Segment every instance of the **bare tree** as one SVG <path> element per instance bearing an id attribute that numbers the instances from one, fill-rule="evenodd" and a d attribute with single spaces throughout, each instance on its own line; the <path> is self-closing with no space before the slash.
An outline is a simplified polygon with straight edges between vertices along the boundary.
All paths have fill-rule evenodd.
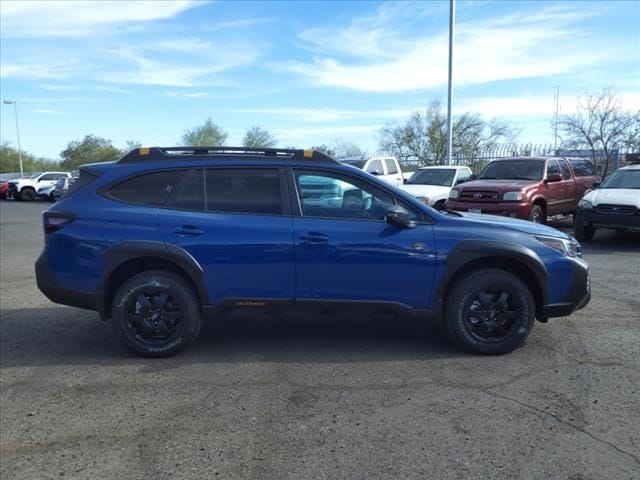
<path id="1" fill-rule="evenodd" d="M 447 150 L 446 116 L 439 102 L 434 100 L 429 106 L 425 112 L 415 111 L 404 124 L 388 125 L 381 130 L 378 138 L 380 149 L 396 155 L 401 161 L 411 161 L 426 165 L 443 163 L 446 158 Z M 458 157 L 471 158 L 479 156 L 482 150 L 493 147 L 500 141 L 511 141 L 515 134 L 515 130 L 505 122 L 494 119 L 487 121 L 483 120 L 479 114 L 468 112 L 455 119 L 453 126 L 453 154 Z"/>
<path id="2" fill-rule="evenodd" d="M 602 176 L 606 176 L 615 150 L 621 146 L 632 137 L 634 125 L 636 129 L 640 116 L 640 112 L 635 112 L 623 110 L 621 101 L 613 92 L 611 86 L 605 86 L 600 93 L 589 93 L 578 99 L 576 112 L 572 114 L 561 115 L 558 120 L 558 127 L 563 135 L 563 145 L 575 148 L 586 148 L 592 151 L 592 160 L 596 160 L 597 152 L 602 152 L 603 160 Z"/>
<path id="3" fill-rule="evenodd" d="M 355 143 L 349 140 L 339 139 L 334 139 L 331 143 L 330 150 L 332 151 L 335 158 L 358 157 L 367 157 L 368 153 Z"/>

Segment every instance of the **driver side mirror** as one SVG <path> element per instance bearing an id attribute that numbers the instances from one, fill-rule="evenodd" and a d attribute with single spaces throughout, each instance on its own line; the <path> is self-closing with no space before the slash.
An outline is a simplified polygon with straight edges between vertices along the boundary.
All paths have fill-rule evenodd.
<path id="1" fill-rule="evenodd" d="M 404 228 L 412 228 L 416 226 L 415 222 L 410 220 L 408 211 L 402 207 L 398 205 L 392 205 L 387 211 L 386 215 L 386 219 L 387 223 L 398 226 Z"/>
<path id="2" fill-rule="evenodd" d="M 368 170 L 367 172 L 373 175 L 377 175 L 376 176 L 380 175 L 380 172 L 377 170 Z"/>
<path id="3" fill-rule="evenodd" d="M 558 182 L 562 180 L 562 176 L 558 173 L 553 173 L 548 175 L 546 181 L 549 182 Z"/>
<path id="4" fill-rule="evenodd" d="M 594 182 L 593 185 L 593 189 L 596 189 L 600 187 L 601 183 L 602 182 Z"/>
<path id="5" fill-rule="evenodd" d="M 475 174 L 473 174 L 469 177 L 469 181 L 477 180 L 478 178 L 479 177 Z"/>

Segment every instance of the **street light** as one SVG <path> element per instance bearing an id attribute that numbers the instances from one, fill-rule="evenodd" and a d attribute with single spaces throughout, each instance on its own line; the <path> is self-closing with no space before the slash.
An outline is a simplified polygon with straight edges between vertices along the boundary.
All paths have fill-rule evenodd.
<path id="1" fill-rule="evenodd" d="M 3 103 L 8 105 L 12 104 L 14 105 L 14 109 L 16 125 L 17 138 L 18 148 L 18 152 L 20 168 L 20 173 L 22 177 L 24 175 L 23 168 L 23 163 L 21 150 L 19 130 L 18 116 L 17 107 L 17 101 L 13 100 L 4 100 Z"/>
<path id="2" fill-rule="evenodd" d="M 449 13 L 449 38 L 448 73 L 448 91 L 447 114 L 447 164 L 451 166 L 453 162 L 452 155 L 452 136 L 453 132 L 452 123 L 452 112 L 453 90 L 453 62 L 455 15 L 455 0 L 450 0 Z"/>

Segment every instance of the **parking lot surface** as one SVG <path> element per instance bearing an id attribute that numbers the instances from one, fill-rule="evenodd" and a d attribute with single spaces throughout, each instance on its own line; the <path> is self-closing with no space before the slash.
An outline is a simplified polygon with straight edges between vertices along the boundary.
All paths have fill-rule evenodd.
<path id="1" fill-rule="evenodd" d="M 591 267 L 593 297 L 589 306 L 569 317 L 536 324 L 525 346 L 506 356 L 487 357 L 464 354 L 451 346 L 435 326 L 409 318 L 381 317 L 302 317 L 268 318 L 232 317 L 206 322 L 200 337 L 192 347 L 174 358 L 154 360 L 136 358 L 115 339 L 109 324 L 99 321 L 96 313 L 52 304 L 36 289 L 33 266 L 43 241 L 40 213 L 48 204 L 0 201 L 0 477 L 4 479 L 93 478 L 142 479 L 359 479 L 404 478 L 464 479 L 505 478 L 585 480 L 640 479 L 640 238 L 599 231 L 583 252 Z M 569 231 L 568 221 L 555 225 Z"/>

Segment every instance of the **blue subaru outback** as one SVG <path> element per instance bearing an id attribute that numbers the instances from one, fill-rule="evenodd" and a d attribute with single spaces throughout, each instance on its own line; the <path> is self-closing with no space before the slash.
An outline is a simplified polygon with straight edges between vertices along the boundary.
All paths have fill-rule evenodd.
<path id="1" fill-rule="evenodd" d="M 536 318 L 544 323 L 550 317 L 565 316 L 586 305 L 590 298 L 588 266 L 581 256 L 580 246 L 572 237 L 552 228 L 519 220 L 435 210 L 362 171 L 339 163 L 318 152 L 297 149 L 199 148 L 140 148 L 114 162 L 85 165 L 67 195 L 43 213 L 45 248 L 35 265 L 39 289 L 53 302 L 94 310 L 111 322 L 118 338 L 133 351 L 143 356 L 160 357 L 176 353 L 196 339 L 203 318 L 240 310 L 266 314 L 293 310 L 329 313 L 350 309 L 362 313 L 413 314 L 440 321 L 454 342 L 472 352 L 501 355 L 520 346 L 528 336 Z"/>

